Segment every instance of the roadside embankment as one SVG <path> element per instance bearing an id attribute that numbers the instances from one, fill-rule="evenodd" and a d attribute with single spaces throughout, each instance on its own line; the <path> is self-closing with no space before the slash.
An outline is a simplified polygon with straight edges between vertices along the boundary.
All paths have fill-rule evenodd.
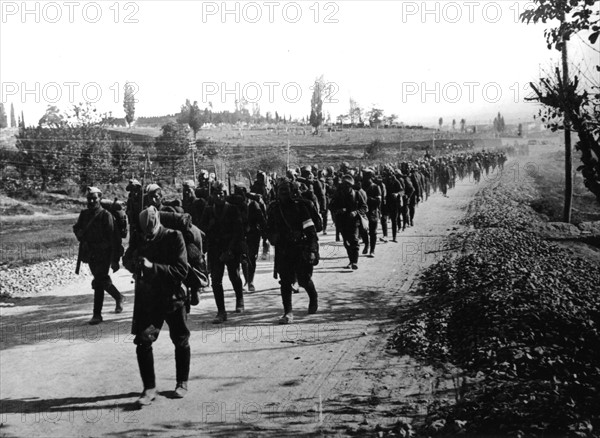
<path id="1" fill-rule="evenodd" d="M 515 178 L 513 173 L 505 172 L 495 183 L 482 188 L 471 205 L 464 224 L 471 226 L 463 234 L 455 237 L 462 251 L 437 263 L 426 270 L 416 291 L 422 298 L 402 311 L 398 328 L 390 340 L 390 346 L 428 363 L 457 366 L 462 371 L 456 375 L 457 389 L 455 400 L 436 403 L 429 411 L 421 432 L 427 434 L 513 434 L 517 436 L 597 436 L 600 425 L 597 396 L 600 391 L 600 311 L 600 251 L 590 244 L 600 235 L 598 223 L 582 223 L 579 227 L 544 222 L 530 206 L 531 200 L 539 198 L 534 178 Z"/>

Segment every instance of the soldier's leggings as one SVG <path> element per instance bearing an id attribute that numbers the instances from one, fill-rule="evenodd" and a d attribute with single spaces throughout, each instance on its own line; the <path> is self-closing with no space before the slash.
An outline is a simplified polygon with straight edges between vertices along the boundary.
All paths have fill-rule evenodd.
<path id="1" fill-rule="evenodd" d="M 110 263 L 110 257 L 101 257 L 103 258 L 91 260 L 89 266 L 91 272 L 93 276 L 92 285 L 94 292 L 94 299 L 93 314 L 100 316 L 102 312 L 105 291 L 107 292 L 118 302 L 121 298 L 121 294 L 113 284 L 109 275 Z"/>
<path id="2" fill-rule="evenodd" d="M 369 219 L 369 230 L 363 232 L 363 239 L 365 246 L 365 250 L 368 248 L 370 251 L 370 253 L 374 253 L 375 248 L 377 240 L 376 238 L 377 232 L 378 220 L 373 220 Z"/>
<path id="3" fill-rule="evenodd" d="M 293 291 L 292 287 L 297 278 L 299 286 L 305 289 L 308 295 L 311 304 L 316 304 L 317 298 L 317 292 L 312 280 L 313 266 L 303 261 L 301 255 L 301 250 L 290 252 L 280 259 L 278 254 L 277 268 L 280 279 L 280 290 L 285 314 L 292 312 L 292 295 Z"/>
<path id="4" fill-rule="evenodd" d="M 387 237 L 388 235 L 388 215 L 383 213 L 380 220 L 381 222 L 382 233 L 383 237 Z"/>
<path id="5" fill-rule="evenodd" d="M 414 224 L 413 220 L 414 220 L 415 213 L 415 209 L 416 205 L 413 203 L 408 206 L 409 210 L 409 222 L 412 227 Z"/>
<path id="6" fill-rule="evenodd" d="M 240 256 L 236 255 L 234 259 L 226 263 L 221 261 L 219 258 L 220 254 L 218 252 L 214 253 L 209 253 L 208 259 L 209 263 L 212 288 L 217 308 L 219 313 L 225 312 L 224 293 L 222 281 L 223 279 L 225 268 L 227 266 L 228 275 L 235 292 L 237 302 L 243 302 L 243 286 L 240 274 Z"/>
<path id="7" fill-rule="evenodd" d="M 328 208 L 323 208 L 321 212 L 323 225 L 323 232 L 326 232 L 327 228 L 328 216 L 328 212 L 329 212 Z"/>
<path id="8" fill-rule="evenodd" d="M 260 241 L 261 237 L 259 233 L 249 233 L 246 238 L 248 247 L 247 262 L 248 264 L 246 281 L 249 283 L 253 283 L 255 275 L 257 259 L 260 248 Z"/>
<path id="9" fill-rule="evenodd" d="M 189 377 L 190 361 L 191 353 L 189 343 L 190 332 L 186 323 L 187 315 L 182 302 L 171 312 L 163 313 L 159 313 L 152 315 L 144 315 L 144 319 L 136 336 L 133 342 L 137 345 L 136 352 L 141 378 L 145 389 L 156 388 L 152 344 L 158 337 L 163 324 L 166 321 L 169 327 L 169 335 L 175 347 L 176 377 L 177 382 L 183 381 L 187 381 Z"/>
<path id="10" fill-rule="evenodd" d="M 392 235 L 392 239 L 396 241 L 397 233 L 400 227 L 399 218 L 399 208 L 396 206 L 391 206 L 388 211 L 390 219 L 391 219 Z"/>
<path id="11" fill-rule="evenodd" d="M 402 230 L 405 230 L 406 228 L 410 223 L 409 211 L 409 207 L 406 203 L 401 207 L 400 208 L 400 214 L 402 218 Z"/>
<path id="12" fill-rule="evenodd" d="M 360 248 L 359 237 L 360 235 L 359 230 L 359 226 L 355 219 L 341 225 L 341 232 L 346 250 L 349 258 L 350 263 L 358 263 L 359 252 Z"/>

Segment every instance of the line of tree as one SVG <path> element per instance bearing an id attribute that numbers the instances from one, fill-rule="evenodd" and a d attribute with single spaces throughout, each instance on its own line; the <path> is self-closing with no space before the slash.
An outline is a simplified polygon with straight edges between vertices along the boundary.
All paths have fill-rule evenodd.
<path id="1" fill-rule="evenodd" d="M 378 128 L 381 126 L 393 126 L 399 118 L 396 114 L 392 114 L 386 117 L 384 110 L 376 104 L 372 104 L 371 109 L 366 110 L 359 105 L 357 101 L 350 97 L 349 102 L 349 108 L 348 113 L 338 115 L 336 118 L 337 124 L 342 125 L 349 125 L 353 127 L 360 127 L 369 126 L 374 128 Z"/>
<path id="2" fill-rule="evenodd" d="M 164 126 L 162 135 L 154 141 L 149 141 L 144 144 L 136 144 L 125 135 L 117 137 L 106 129 L 109 115 L 100 113 L 89 103 L 81 103 L 64 112 L 53 106 L 49 107 L 37 126 L 25 127 L 22 123 L 16 136 L 16 151 L 7 151 L 3 159 L 3 185 L 8 177 L 7 167 L 11 167 L 18 177 L 11 181 L 12 185 L 34 181 L 33 187 L 45 190 L 66 184 L 76 184 L 83 190 L 90 185 L 120 182 L 132 177 L 140 175 L 146 154 L 158 165 L 154 175 L 163 177 L 180 173 L 180 166 L 189 151 L 188 127 L 174 122 Z"/>
<path id="3" fill-rule="evenodd" d="M 193 105 L 188 100 L 182 107 L 180 114 L 162 126 L 160 135 L 156 138 L 139 144 L 131 139 L 127 134 L 108 130 L 113 117 L 109 114 L 100 113 L 89 103 L 74 105 L 69 111 L 61 111 L 55 106 L 49 106 L 37 126 L 26 127 L 21 123 L 16 139 L 16 151 L 7 151 L 2 157 L 2 187 L 28 186 L 45 190 L 67 184 L 77 184 L 83 192 L 88 185 L 115 183 L 140 175 L 147 155 L 152 164 L 152 178 L 173 182 L 173 175 L 192 175 L 191 150 L 193 146 L 198 165 L 218 158 L 227 159 L 225 148 L 210 144 L 204 140 L 193 140 L 194 128 L 199 129 L 203 122 L 215 116 L 208 109 L 200 111 L 195 101 Z M 236 111 L 244 111 L 239 105 Z"/>

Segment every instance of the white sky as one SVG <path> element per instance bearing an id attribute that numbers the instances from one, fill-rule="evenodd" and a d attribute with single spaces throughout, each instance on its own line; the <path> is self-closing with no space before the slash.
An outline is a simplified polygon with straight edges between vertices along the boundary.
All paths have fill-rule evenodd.
<path id="1" fill-rule="evenodd" d="M 530 3 L 523 1 L 337 1 L 259 2 L 141 1 L 114 1 L 82 2 L 1 1 L 0 30 L 0 97 L 8 111 L 12 102 L 18 115 L 22 109 L 28 124 L 35 124 L 50 103 L 63 108 L 86 99 L 95 100 L 99 89 L 98 109 L 123 117 L 122 90 L 127 79 L 138 84 L 136 117 L 176 113 L 187 97 L 205 107 L 210 100 L 216 110 L 233 109 L 235 87 L 250 100 L 258 99 L 262 115 L 268 111 L 300 117 L 310 114 L 311 83 L 322 74 L 332 85 L 332 95 L 325 99 L 324 111 L 334 117 L 348 110 L 349 96 L 368 110 L 374 103 L 388 114 L 397 114 L 401 122 L 437 125 L 439 116 L 448 124 L 464 117 L 470 122 L 491 120 L 498 111 L 513 119 L 537 112 L 533 103 L 525 103 L 529 81 L 537 79 L 540 69 L 549 71 L 558 59 L 558 52 L 546 49 L 542 26 L 519 24 L 518 15 Z M 599 57 L 576 36 L 570 46 L 570 57 L 590 75 Z M 237 12 L 222 16 L 224 8 Z M 295 103 L 297 90 L 301 97 Z M 25 6 L 30 12 L 23 16 Z"/>

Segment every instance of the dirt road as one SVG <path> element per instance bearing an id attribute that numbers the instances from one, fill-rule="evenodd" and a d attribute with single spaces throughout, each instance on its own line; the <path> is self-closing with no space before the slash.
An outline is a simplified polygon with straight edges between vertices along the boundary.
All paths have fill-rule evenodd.
<path id="1" fill-rule="evenodd" d="M 398 243 L 378 243 L 375 259 L 361 257 L 358 271 L 344 270 L 347 260 L 343 246 L 335 242 L 333 232 L 321 237 L 321 261 L 313 276 L 321 298 L 317 315 L 306 315 L 308 299 L 304 291 L 294 296 L 295 324 L 287 326 L 276 325 L 282 309 L 277 280 L 272 279 L 272 261 L 259 261 L 255 293 L 246 295 L 246 313 L 237 315 L 231 311 L 229 321 L 221 327 L 210 323 L 216 311 L 211 292 L 205 294 L 189 316 L 192 354 L 190 384 L 186 399 L 170 399 L 175 383 L 174 356 L 166 325 L 154 347 L 159 396 L 153 404 L 138 411 L 134 403 L 142 389 L 130 329 L 133 294 L 131 276 L 122 269 L 112 278 L 129 299 L 122 314 L 113 314 L 114 302 L 106 296 L 103 325 L 87 326 L 93 302 L 89 279 L 18 302 L 13 308 L 1 308 L 0 405 L 0 436 L 41 437 L 117 436 L 265 436 L 347 435 L 421 414 L 427 400 L 431 398 L 432 387 L 440 383 L 431 369 L 417 365 L 412 359 L 386 353 L 384 347 L 394 323 L 391 311 L 400 303 L 414 298 L 407 293 L 421 270 L 448 252 L 445 237 L 453 231 L 478 187 L 465 180 L 449 193 L 449 199 L 436 194 L 418 207 L 414 226 L 400 235 Z M 230 287 L 226 292 L 228 310 L 234 308 L 234 294 Z"/>

